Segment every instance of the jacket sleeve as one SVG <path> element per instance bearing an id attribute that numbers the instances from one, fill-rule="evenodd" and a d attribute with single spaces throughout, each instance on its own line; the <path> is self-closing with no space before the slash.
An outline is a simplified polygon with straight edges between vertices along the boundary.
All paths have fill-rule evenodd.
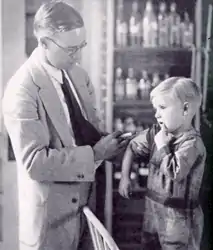
<path id="1" fill-rule="evenodd" d="M 201 141 L 198 137 L 192 137 L 183 142 L 176 151 L 173 152 L 168 146 L 164 146 L 164 147 L 160 149 L 160 154 L 162 155 L 161 170 L 162 172 L 172 179 L 176 181 L 180 181 L 186 178 L 193 166 L 200 164 L 204 159 L 205 162 L 205 154 L 206 156 L 205 148 Z"/>
<path id="2" fill-rule="evenodd" d="M 6 90 L 3 100 L 3 108 L 4 122 L 7 130 L 10 137 L 16 159 L 18 166 L 22 168 L 20 171 L 26 171 L 32 179 L 39 181 L 61 181 L 68 182 L 77 181 L 81 182 L 94 180 L 95 172 L 94 156 L 92 148 L 90 146 L 70 147 L 66 147 L 59 149 L 51 148 L 49 145 L 49 134 L 48 130 L 42 122 L 39 117 L 37 101 L 34 95 L 31 94 L 28 89 L 19 85 L 19 87 L 14 87 L 18 90 L 13 89 L 14 86 Z"/>
<path id="3" fill-rule="evenodd" d="M 101 127 L 101 122 L 100 115 L 97 110 L 96 105 L 96 101 L 95 90 L 93 85 L 88 75 L 86 73 L 86 82 L 89 94 L 91 96 L 94 109 L 95 109 L 95 113 L 97 121 L 97 128 L 102 136 L 106 136 L 109 134 L 106 132 L 102 131 L 100 127 Z M 100 160 L 95 162 L 95 168 L 97 169 L 103 162 L 103 160 Z"/>

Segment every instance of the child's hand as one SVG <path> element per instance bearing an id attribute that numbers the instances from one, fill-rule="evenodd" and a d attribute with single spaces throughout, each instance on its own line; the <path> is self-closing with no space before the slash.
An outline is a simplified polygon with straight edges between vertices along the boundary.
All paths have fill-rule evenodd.
<path id="1" fill-rule="evenodd" d="M 156 134 L 154 139 L 158 150 L 164 146 L 169 144 L 169 143 L 173 138 L 173 136 L 170 132 L 169 134 L 165 126 L 163 126 L 160 131 Z"/>
<path id="2" fill-rule="evenodd" d="M 124 198 L 128 198 L 129 200 L 129 193 L 130 195 L 132 190 L 131 185 L 131 181 L 129 177 L 121 177 L 121 179 L 119 185 L 119 191 L 120 195 L 124 197 Z"/>

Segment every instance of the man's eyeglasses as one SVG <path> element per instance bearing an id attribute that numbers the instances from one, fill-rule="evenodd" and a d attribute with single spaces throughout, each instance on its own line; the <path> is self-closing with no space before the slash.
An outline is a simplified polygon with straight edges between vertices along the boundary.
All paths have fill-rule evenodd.
<path id="1" fill-rule="evenodd" d="M 54 39 L 48 38 L 49 39 L 56 45 L 60 48 L 67 54 L 69 55 L 67 56 L 71 56 L 73 55 L 77 52 L 83 48 L 87 45 L 87 42 L 85 41 L 81 44 L 79 46 L 75 46 L 67 48 L 65 48 L 60 45 L 53 40 Z"/>

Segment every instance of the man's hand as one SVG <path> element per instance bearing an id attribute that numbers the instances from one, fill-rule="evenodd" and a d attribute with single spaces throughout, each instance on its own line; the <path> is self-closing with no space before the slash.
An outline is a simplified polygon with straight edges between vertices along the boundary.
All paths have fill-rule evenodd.
<path id="1" fill-rule="evenodd" d="M 111 157 L 111 158 L 107 160 L 111 162 L 115 165 L 120 166 L 121 166 L 125 151 L 126 151 L 127 146 L 130 142 L 135 136 L 135 134 L 129 133 L 124 133 L 119 136 L 119 139 L 122 140 L 122 139 L 124 140 L 123 147 L 119 147 L 121 148 L 117 151 L 117 154 L 113 157 Z"/>
<path id="2" fill-rule="evenodd" d="M 102 138 L 95 144 L 93 148 L 95 161 L 102 160 L 109 160 L 111 159 L 120 153 L 124 147 L 126 147 L 129 141 L 124 138 L 121 137 L 122 133 L 123 132 L 117 131 L 113 133 L 106 136 Z"/>
<path id="3" fill-rule="evenodd" d="M 163 126 L 160 131 L 156 134 L 154 139 L 158 150 L 163 147 L 169 144 L 170 141 L 174 138 L 172 134 L 170 132 L 169 134 L 165 126 Z"/>

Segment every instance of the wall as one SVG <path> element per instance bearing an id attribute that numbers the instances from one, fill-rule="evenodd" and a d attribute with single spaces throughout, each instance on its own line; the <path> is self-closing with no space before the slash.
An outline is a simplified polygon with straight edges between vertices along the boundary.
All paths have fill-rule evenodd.
<path id="1" fill-rule="evenodd" d="M 2 97 L 3 90 L 5 85 L 7 81 L 11 76 L 23 62 L 25 59 L 25 42 L 24 11 L 25 7 L 24 4 L 24 0 L 15 1 L 11 0 L 0 0 L 0 4 L 1 6 L 0 10 L 1 14 L 0 27 L 0 35 L 1 39 L 0 44 L 0 61 L 1 59 L 0 68 L 0 96 Z M 3 185 L 3 195 L 2 199 L 3 211 L 3 244 L 1 244 L 1 249 L 8 250 L 17 250 L 17 230 L 18 226 L 17 215 L 17 197 L 16 172 L 16 168 L 15 164 L 8 164 L 6 155 L 7 141 L 5 137 L 5 133 L 4 128 L 2 124 L 2 117 L 0 112 L 1 132 L 3 132 L 3 137 L 1 143 L 2 172 L 1 180 Z"/>

